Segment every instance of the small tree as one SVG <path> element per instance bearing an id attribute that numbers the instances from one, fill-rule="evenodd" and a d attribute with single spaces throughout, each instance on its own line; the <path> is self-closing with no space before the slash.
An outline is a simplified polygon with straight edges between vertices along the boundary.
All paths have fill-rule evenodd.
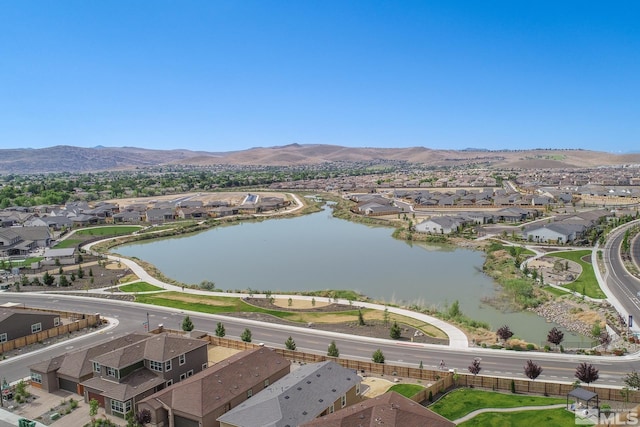
<path id="1" fill-rule="evenodd" d="M 419 365 L 419 369 L 422 369 L 420 370 L 424 369 L 424 366 L 422 361 L 420 361 Z"/>
<path id="2" fill-rule="evenodd" d="M 599 377 L 599 370 L 592 365 L 585 362 L 582 362 L 577 368 L 574 376 L 582 382 L 589 384 L 596 381 Z"/>
<path id="3" fill-rule="evenodd" d="M 288 300 L 288 307 L 291 307 L 293 303 L 293 301 L 291 297 L 289 297 Z"/>
<path id="4" fill-rule="evenodd" d="M 564 333 L 554 326 L 548 333 L 547 340 L 547 341 L 557 346 L 563 341 L 564 337 Z"/>
<path id="5" fill-rule="evenodd" d="M 360 309 L 358 311 L 358 325 L 361 326 L 365 326 L 366 324 L 364 320 L 363 315 Z"/>
<path id="6" fill-rule="evenodd" d="M 599 337 L 601 333 L 601 328 L 600 321 L 595 321 L 592 328 L 591 332 L 593 337 L 598 338 L 600 338 Z"/>
<path id="7" fill-rule="evenodd" d="M 534 380 L 541 374 L 543 370 L 540 365 L 537 364 L 531 360 L 528 360 L 525 365 L 524 368 L 524 372 L 526 376 L 532 380 Z"/>
<path id="8" fill-rule="evenodd" d="M 144 409 L 137 411 L 135 415 L 135 419 L 138 424 L 138 425 L 143 426 L 146 424 L 151 422 L 151 414 L 149 410 L 147 409 Z"/>
<path id="9" fill-rule="evenodd" d="M 194 325 L 189 316 L 188 315 L 183 319 L 182 326 L 182 330 L 188 332 L 193 330 L 194 329 Z"/>
<path id="10" fill-rule="evenodd" d="M 339 357 L 339 351 L 335 343 L 335 341 L 331 341 L 331 342 L 328 348 L 327 355 L 333 357 Z"/>
<path id="11" fill-rule="evenodd" d="M 469 372 L 475 376 L 481 371 L 480 360 L 477 358 L 473 360 L 471 365 L 468 368 Z"/>
<path id="12" fill-rule="evenodd" d="M 373 353 L 372 357 L 372 361 L 376 363 L 384 363 L 385 361 L 385 357 L 383 353 L 380 349 L 378 349 Z"/>
<path id="13" fill-rule="evenodd" d="M 385 306 L 385 308 L 383 314 L 383 321 L 385 326 L 387 326 L 389 323 L 389 312 L 388 307 Z"/>
<path id="14" fill-rule="evenodd" d="M 70 276 L 70 280 L 71 282 L 75 282 L 76 279 L 75 272 L 71 272 Z"/>
<path id="15" fill-rule="evenodd" d="M 640 375 L 637 371 L 633 370 L 633 371 L 627 374 L 622 378 L 624 382 L 629 389 L 636 390 L 640 389 Z"/>
<path id="16" fill-rule="evenodd" d="M 92 277 L 94 276 L 92 268 L 90 268 L 89 271 L 89 276 Z"/>
<path id="17" fill-rule="evenodd" d="M 84 276 L 84 270 L 83 270 L 81 265 L 79 265 L 77 272 L 77 274 L 78 278 L 82 279 Z"/>
<path id="18" fill-rule="evenodd" d="M 66 275 L 61 275 L 59 278 L 59 286 L 64 287 L 70 286 L 67 278 Z"/>
<path id="19" fill-rule="evenodd" d="M 315 297 L 312 297 L 311 302 L 312 307 L 315 307 L 316 303 Z"/>
<path id="20" fill-rule="evenodd" d="M 223 326 L 222 322 L 217 322 L 215 333 L 216 336 L 221 338 L 225 336 L 226 335 L 226 331 L 224 325 Z"/>
<path id="21" fill-rule="evenodd" d="M 251 329 L 245 328 L 241 335 L 241 340 L 245 342 L 251 342 L 252 340 L 252 334 L 250 330 Z"/>
<path id="22" fill-rule="evenodd" d="M 606 351 L 612 339 L 608 331 L 604 330 L 600 334 L 599 338 L 599 342 L 602 346 L 604 349 Z"/>
<path id="23" fill-rule="evenodd" d="M 97 415 L 99 406 L 99 401 L 94 398 L 92 398 L 89 403 L 89 414 L 92 419 Z"/>
<path id="24" fill-rule="evenodd" d="M 514 335 L 513 333 L 507 325 L 502 325 L 496 332 L 497 336 L 505 342 Z"/>
<path id="25" fill-rule="evenodd" d="M 393 325 L 391 326 L 390 333 L 391 338 L 396 340 L 400 338 L 401 336 L 401 329 L 397 322 L 398 321 L 394 321 Z"/>
<path id="26" fill-rule="evenodd" d="M 286 349 L 294 351 L 296 350 L 296 344 L 294 340 L 293 340 L 291 336 L 290 335 L 286 341 L 285 340 L 285 345 Z"/>
<path id="27" fill-rule="evenodd" d="M 47 272 L 45 272 L 43 276 L 43 283 L 48 286 L 52 286 L 55 281 L 55 278 Z"/>

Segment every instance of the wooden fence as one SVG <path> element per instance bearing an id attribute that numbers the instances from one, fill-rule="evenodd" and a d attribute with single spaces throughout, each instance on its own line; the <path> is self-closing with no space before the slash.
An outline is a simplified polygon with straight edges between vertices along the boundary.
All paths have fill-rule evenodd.
<path id="1" fill-rule="evenodd" d="M 101 323 L 101 319 L 99 314 L 84 314 L 72 312 L 60 311 L 46 309 L 28 308 L 31 311 L 39 311 L 58 314 L 62 318 L 68 319 L 70 321 L 53 328 L 41 331 L 40 332 L 0 343 L 0 353 L 14 350 L 59 336 L 72 333 L 86 328 L 95 326 Z"/>
<path id="2" fill-rule="evenodd" d="M 567 384 L 523 379 L 513 379 L 479 375 L 475 376 L 471 374 L 459 372 L 455 374 L 451 372 L 375 363 L 371 361 L 365 361 L 331 357 L 324 355 L 275 348 L 274 350 L 290 361 L 300 363 L 315 363 L 328 360 L 332 360 L 344 367 L 355 370 L 362 375 L 388 376 L 392 378 L 419 380 L 425 384 L 425 389 L 421 391 L 411 399 L 417 402 L 423 402 L 428 400 L 430 392 L 433 397 L 454 387 L 476 387 L 495 391 L 512 392 L 512 381 L 515 393 L 528 393 L 532 394 L 565 397 L 575 387 L 571 384 Z M 624 390 L 618 388 L 602 386 L 588 386 L 581 383 L 581 387 L 598 394 L 600 400 L 640 403 L 640 393 L 632 392 L 625 394 Z M 209 342 L 213 345 L 239 350 L 253 349 L 260 346 L 256 344 L 208 335 Z M 168 331 L 182 334 L 182 331 Z"/>

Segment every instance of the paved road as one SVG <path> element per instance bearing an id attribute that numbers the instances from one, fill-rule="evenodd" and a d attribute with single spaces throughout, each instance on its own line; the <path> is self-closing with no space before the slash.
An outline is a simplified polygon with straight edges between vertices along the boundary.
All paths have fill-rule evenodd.
<path id="1" fill-rule="evenodd" d="M 637 296 L 640 291 L 640 281 L 627 272 L 620 255 L 620 250 L 624 235 L 625 229 L 639 222 L 635 221 L 619 228 L 611 233 L 603 249 L 603 260 L 605 265 L 606 271 L 603 276 L 607 287 L 619 305 L 617 309 L 624 316 L 632 315 L 634 320 L 633 331 L 640 332 L 637 321 L 640 321 L 640 298 Z"/>
<path id="2" fill-rule="evenodd" d="M 621 377 L 638 365 L 636 357 L 608 357 L 570 356 L 553 353 L 539 353 L 517 352 L 476 348 L 454 349 L 441 346 L 367 338 L 349 335 L 335 334 L 310 328 L 300 328 L 214 315 L 188 312 L 197 329 L 214 333 L 218 320 L 224 323 L 228 337 L 238 338 L 246 326 L 251 329 L 254 342 L 263 342 L 268 346 L 282 348 L 288 336 L 292 336 L 300 350 L 324 355 L 331 340 L 335 341 L 342 357 L 369 361 L 373 352 L 378 348 L 382 350 L 388 363 L 417 367 L 422 360 L 425 367 L 437 369 L 440 360 L 445 360 L 447 367 L 466 372 L 474 357 L 481 357 L 482 374 L 515 378 L 524 378 L 523 367 L 527 359 L 532 359 L 543 367 L 544 371 L 538 379 L 570 383 L 574 381 L 575 366 L 584 361 L 594 364 L 600 371 L 600 379 L 597 384 L 606 385 L 621 385 Z M 23 302 L 29 306 L 63 310 L 78 310 L 79 306 L 86 312 L 99 312 L 103 316 L 118 319 L 119 325 L 113 329 L 77 342 L 69 342 L 36 354 L 29 354 L 0 362 L 0 369 L 9 381 L 29 376 L 28 366 L 32 364 L 81 347 L 135 331 L 144 331 L 143 323 L 148 312 L 152 329 L 161 324 L 168 328 L 179 329 L 186 313 L 174 309 L 95 298 L 72 297 L 63 295 L 14 293 L 1 293 L 0 304 L 7 302 Z"/>

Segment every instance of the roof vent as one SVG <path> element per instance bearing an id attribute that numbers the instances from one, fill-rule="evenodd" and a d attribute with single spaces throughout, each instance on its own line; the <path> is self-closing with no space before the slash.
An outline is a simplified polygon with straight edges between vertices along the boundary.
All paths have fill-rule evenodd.
<path id="1" fill-rule="evenodd" d="M 303 411 L 302 413 L 303 415 L 307 415 L 308 414 L 307 411 Z"/>
<path id="2" fill-rule="evenodd" d="M 335 387 L 333 390 L 332 388 L 332 392 L 336 392 L 336 391 Z"/>
<path id="3" fill-rule="evenodd" d="M 309 380 L 306 381 L 307 384 L 311 384 L 311 381 Z"/>
<path id="4" fill-rule="evenodd" d="M 319 398 L 319 402 L 322 403 L 323 401 L 322 397 L 320 400 Z"/>
<path id="5" fill-rule="evenodd" d="M 287 395 L 288 396 L 284 396 L 284 399 L 288 399 L 291 397 Z"/>
<path id="6" fill-rule="evenodd" d="M 299 391 L 303 389 L 301 387 L 297 387 L 298 392 Z"/>
<path id="7" fill-rule="evenodd" d="M 318 377 L 322 376 L 320 374 L 316 374 L 317 378 Z"/>

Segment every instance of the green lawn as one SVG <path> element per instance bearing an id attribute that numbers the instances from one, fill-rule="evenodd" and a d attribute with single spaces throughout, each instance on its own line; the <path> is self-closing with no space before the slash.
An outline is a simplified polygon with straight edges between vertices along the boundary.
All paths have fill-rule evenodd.
<path id="1" fill-rule="evenodd" d="M 388 389 L 388 391 L 394 391 L 408 398 L 412 397 L 425 388 L 421 385 L 413 384 L 395 384 Z"/>
<path id="2" fill-rule="evenodd" d="M 60 249 L 65 248 L 78 247 L 76 246 L 84 241 L 85 240 L 79 239 L 70 239 L 72 238 L 61 241 L 52 248 L 54 249 Z"/>
<path id="3" fill-rule="evenodd" d="M 597 298 L 601 299 L 607 297 L 600 288 L 598 283 L 591 263 L 584 262 L 581 258 L 591 254 L 591 250 L 581 250 L 577 251 L 568 251 L 548 254 L 551 256 L 569 260 L 579 263 L 582 268 L 582 272 L 578 278 L 573 282 L 564 286 L 567 288 L 593 298 Z"/>
<path id="4" fill-rule="evenodd" d="M 528 411 L 522 411 L 507 413 L 494 413 L 489 412 L 480 414 L 473 418 L 458 425 L 465 427 L 510 427 L 525 426 L 566 427 L 575 426 L 574 414 L 562 408 L 555 409 Z"/>
<path id="5" fill-rule="evenodd" d="M 157 291 L 164 289 L 150 284 L 146 282 L 138 282 L 118 287 L 121 292 L 142 292 Z"/>
<path id="6" fill-rule="evenodd" d="M 566 295 L 570 292 L 568 290 L 564 291 L 560 289 L 549 286 L 545 286 L 542 288 L 545 292 L 546 291 L 557 296 L 561 296 Z"/>
<path id="7" fill-rule="evenodd" d="M 30 257 L 32 258 L 28 258 L 23 261 L 11 261 L 11 264 L 9 261 L 5 261 L 5 268 L 9 269 L 9 263 L 13 266 L 21 266 L 30 267 L 32 263 L 41 261 L 44 257 Z"/>
<path id="8" fill-rule="evenodd" d="M 107 226 L 103 227 L 99 227 L 79 230 L 77 230 L 75 234 L 81 236 L 116 236 L 130 234 L 141 229 L 141 226 Z"/>
<path id="9" fill-rule="evenodd" d="M 538 406 L 566 403 L 566 399 L 543 397 L 519 394 L 508 394 L 495 392 L 483 391 L 475 389 L 458 389 L 448 394 L 437 402 L 428 408 L 450 420 L 454 420 L 459 418 L 478 409 L 485 408 L 515 408 L 523 406 Z"/>
<path id="10" fill-rule="evenodd" d="M 170 307 L 182 310 L 187 310 L 213 314 L 218 314 L 232 312 L 255 312 L 269 314 L 279 318 L 285 319 L 296 322 L 311 322 L 352 321 L 356 322 L 358 318 L 358 310 L 341 311 L 332 313 L 318 312 L 301 312 L 283 311 L 266 309 L 248 304 L 241 299 L 236 297 L 223 297 L 196 295 L 186 295 L 179 292 L 169 292 L 158 294 L 145 294 L 136 296 L 136 302 L 155 305 Z M 371 310 L 365 309 L 361 312 L 366 315 Z"/>

